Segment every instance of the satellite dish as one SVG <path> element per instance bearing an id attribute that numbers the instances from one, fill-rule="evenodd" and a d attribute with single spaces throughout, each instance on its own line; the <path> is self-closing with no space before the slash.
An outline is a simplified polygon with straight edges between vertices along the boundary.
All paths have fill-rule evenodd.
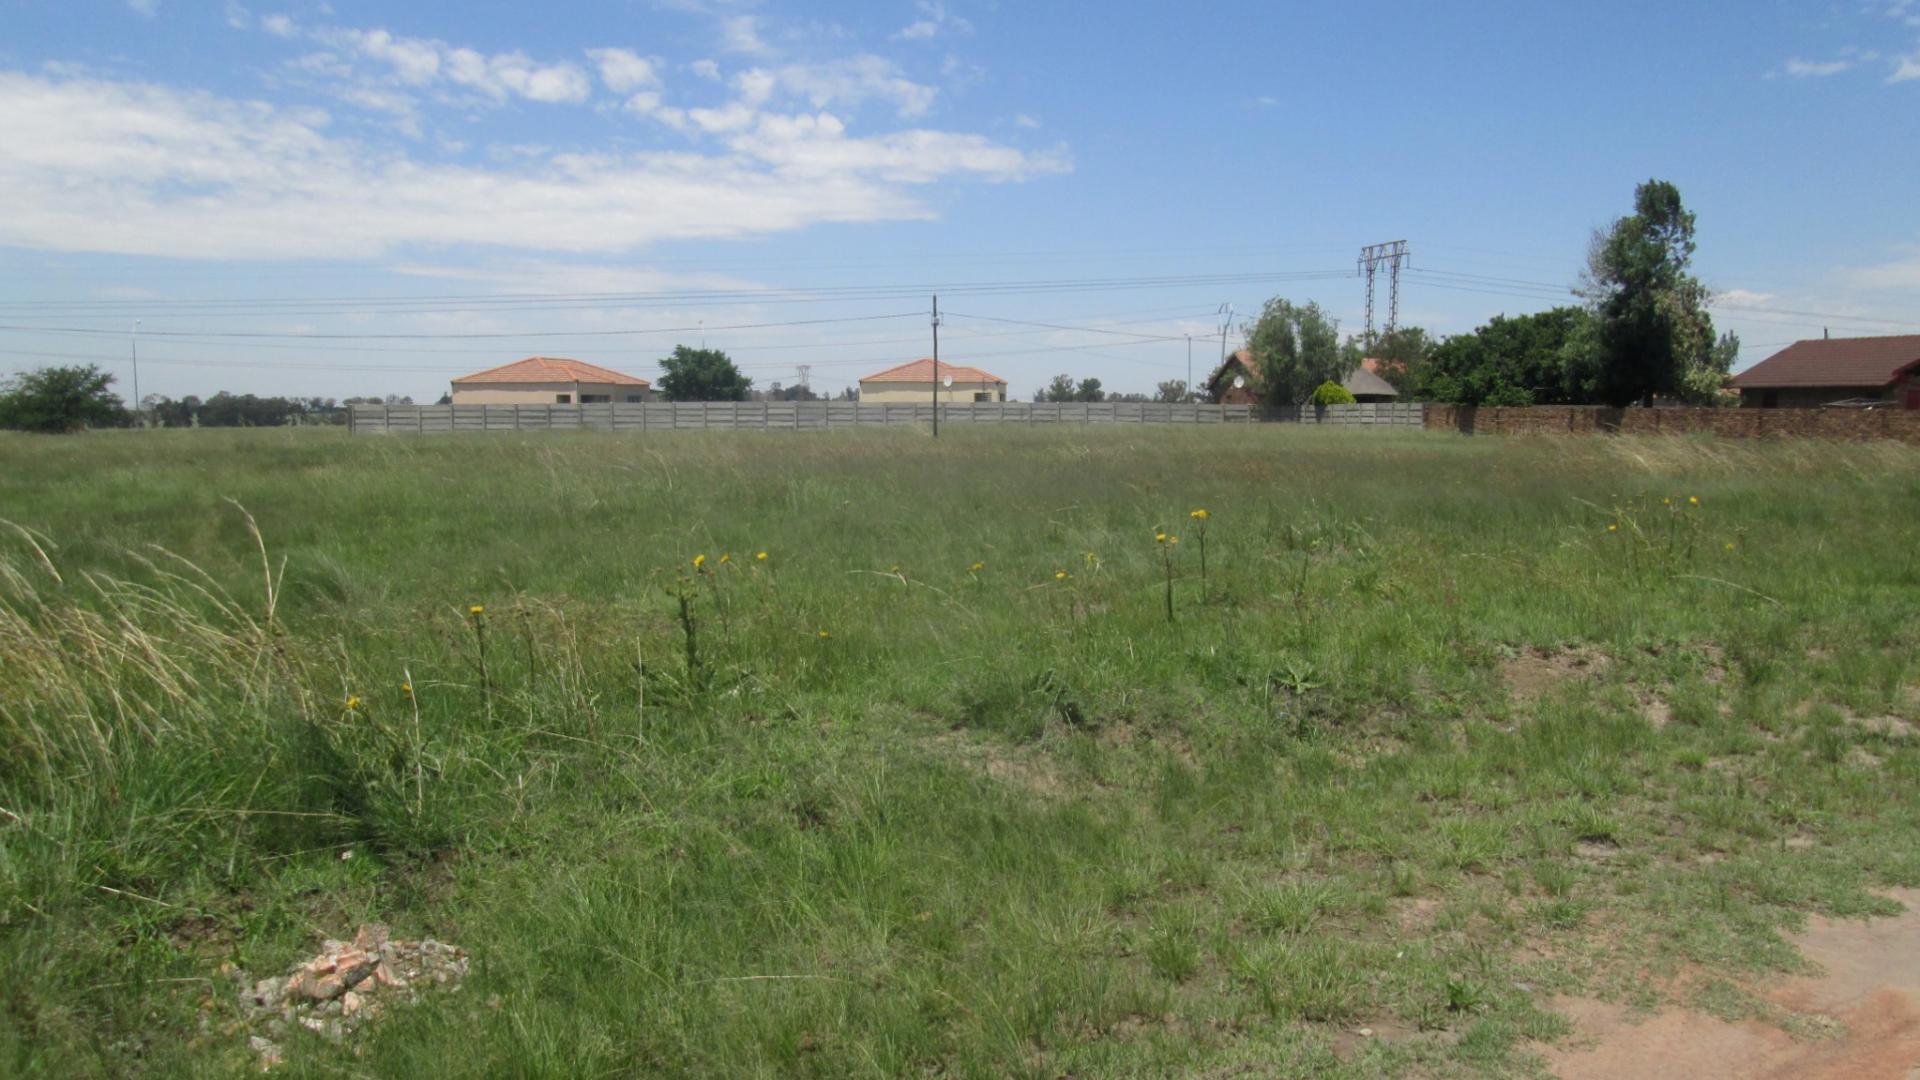
<path id="1" fill-rule="evenodd" d="M 944 386 L 950 388 L 954 381 L 950 375 L 944 377 L 942 381 Z"/>
<path id="2" fill-rule="evenodd" d="M 1233 385 L 1236 389 L 1245 388 L 1245 380 L 1243 376 L 1236 376 L 1233 382 Z"/>

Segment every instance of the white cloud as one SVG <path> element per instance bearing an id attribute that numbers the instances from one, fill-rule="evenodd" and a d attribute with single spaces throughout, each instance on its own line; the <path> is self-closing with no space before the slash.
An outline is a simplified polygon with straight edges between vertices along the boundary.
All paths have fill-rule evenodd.
<path id="1" fill-rule="evenodd" d="M 1911 80 L 1920 79 L 1920 51 L 1910 55 L 1897 58 L 1896 69 L 1888 79 L 1889 83 L 1898 83 Z"/>
<path id="2" fill-rule="evenodd" d="M 1014 116 L 1012 121 L 1016 127 L 1027 129 L 1039 129 L 1042 125 L 1041 121 L 1029 114 L 1019 113 Z"/>
<path id="3" fill-rule="evenodd" d="M 743 291 L 767 287 L 761 282 L 723 274 L 664 270 L 652 268 L 535 259 L 494 261 L 484 267 L 429 263 L 408 263 L 391 267 L 392 272 L 408 276 L 471 282 L 490 286 L 504 293 L 640 293 L 662 291 L 712 290 Z"/>
<path id="4" fill-rule="evenodd" d="M 434 39 L 404 37 L 385 30 L 330 27 L 301 27 L 285 14 L 261 17 L 260 26 L 270 34 L 287 39 L 306 39 L 328 47 L 329 53 L 310 54 L 293 62 L 303 71 L 354 83 L 348 91 L 335 90 L 336 95 L 350 102 L 368 97 L 368 87 L 459 88 L 497 104 L 516 97 L 543 103 L 582 103 L 592 95 L 592 80 L 580 66 L 569 62 L 541 63 L 517 50 L 489 55 Z M 370 76 L 356 67 L 362 61 L 378 69 Z M 621 68 L 621 75 L 633 76 L 632 66 Z M 647 62 L 627 52 L 628 58 L 643 64 Z"/>
<path id="5" fill-rule="evenodd" d="M 384 30 L 344 31 L 344 40 L 366 57 L 389 64 L 402 82 L 412 85 L 426 85 L 438 78 L 441 72 L 441 48 L 438 43 L 415 39 L 397 38 Z"/>
<path id="6" fill-rule="evenodd" d="M 1845 72 L 1853 66 L 1853 61 L 1844 59 L 1820 62 L 1806 60 L 1797 57 L 1788 59 L 1783 66 L 1784 73 L 1795 78 L 1825 77 Z"/>
<path id="7" fill-rule="evenodd" d="M 158 0 L 126 0 L 127 7 L 136 14 L 144 18 L 151 19 L 157 15 L 159 6 Z"/>
<path id="8" fill-rule="evenodd" d="M 702 130 L 711 133 L 722 133 L 741 130 L 753 124 L 758 114 L 749 106 L 737 102 L 718 108 L 694 108 L 687 110 L 686 116 Z"/>
<path id="9" fill-rule="evenodd" d="M 1920 250 L 1908 256 L 1872 266 L 1854 269 L 1844 273 L 1843 280 L 1853 288 L 1881 290 L 1907 290 L 1920 291 Z"/>
<path id="10" fill-rule="evenodd" d="M 193 258 L 369 258 L 414 249 L 466 245 L 549 252 L 618 253 L 666 240 L 766 234 L 822 223 L 922 219 L 932 214 L 901 187 L 955 177 L 1014 180 L 1071 169 L 1064 153 L 1028 154 L 971 134 L 918 130 L 853 138 L 834 116 L 758 117 L 750 127 L 734 128 L 725 153 L 541 153 L 521 160 L 484 166 L 418 161 L 399 147 L 379 147 L 328 133 L 328 115 L 145 84 L 0 72 L 0 144 L 14 148 L 0 159 L 0 244 L 39 250 L 107 252 Z"/>
<path id="11" fill-rule="evenodd" d="M 1776 294 L 1759 292 L 1742 288 L 1734 288 L 1713 293 L 1712 303 L 1722 303 L 1753 307 L 1763 306 L 1775 298 Z"/>
<path id="12" fill-rule="evenodd" d="M 690 71 L 697 76 L 709 80 L 718 81 L 721 77 L 720 69 L 717 63 L 711 59 L 702 59 L 696 60 L 688 65 Z"/>
<path id="13" fill-rule="evenodd" d="M 771 56 L 773 51 L 760 36 L 757 17 L 752 15 L 737 15 L 722 19 L 720 25 L 722 48 L 729 52 L 755 56 Z"/>
<path id="14" fill-rule="evenodd" d="M 765 103 L 772 95 L 779 85 L 779 80 L 774 74 L 760 69 L 753 69 L 736 76 L 734 84 L 742 102 L 748 106 L 755 107 Z"/>
<path id="15" fill-rule="evenodd" d="M 660 81 L 654 61 L 639 56 L 630 50 L 618 48 L 604 48 L 587 50 L 587 55 L 596 63 L 603 83 L 613 92 L 623 94 L 660 85 Z"/>
<path id="16" fill-rule="evenodd" d="M 1072 165 L 1063 150 L 1034 155 L 995 143 L 980 135 L 924 130 L 911 130 L 861 138 L 847 137 L 843 123 L 831 114 L 788 116 L 763 115 L 752 130 L 733 139 L 730 146 L 769 164 L 785 176 L 826 177 L 845 175 L 870 175 L 898 183 L 926 183 L 951 174 L 971 174 L 994 181 L 1019 180 L 1037 175 L 1070 171 Z"/>
<path id="17" fill-rule="evenodd" d="M 930 40 L 942 34 L 970 34 L 973 28 L 970 21 L 950 14 L 941 0 L 918 0 L 915 6 L 922 16 L 893 34 L 892 39 L 905 41 Z"/>
<path id="18" fill-rule="evenodd" d="M 901 117 L 910 118 L 925 115 L 937 95 L 937 89 L 908 80 L 892 62 L 870 54 L 863 54 L 846 59 L 817 64 L 784 65 L 773 72 L 782 90 L 807 100 L 814 109 L 854 106 L 872 98 L 891 102 Z"/>

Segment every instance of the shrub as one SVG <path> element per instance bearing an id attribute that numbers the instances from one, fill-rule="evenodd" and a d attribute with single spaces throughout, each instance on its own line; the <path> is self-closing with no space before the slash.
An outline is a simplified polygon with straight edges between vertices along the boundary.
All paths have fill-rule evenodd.
<path id="1" fill-rule="evenodd" d="M 1317 406 L 1340 404 L 1354 404 L 1356 400 L 1353 394 L 1340 384 L 1332 380 L 1328 380 L 1321 383 L 1313 392 L 1312 403 Z"/>

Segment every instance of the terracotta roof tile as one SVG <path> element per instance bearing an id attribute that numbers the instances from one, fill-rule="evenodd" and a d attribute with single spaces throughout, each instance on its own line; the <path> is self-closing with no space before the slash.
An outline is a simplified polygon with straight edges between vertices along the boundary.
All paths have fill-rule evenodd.
<path id="1" fill-rule="evenodd" d="M 1743 389 L 1786 387 L 1854 387 L 1880 389 L 1894 382 L 1903 372 L 1920 364 L 1920 335 L 1801 340 L 1733 377 L 1730 385 Z"/>
<path id="2" fill-rule="evenodd" d="M 934 361 L 930 358 L 923 358 L 859 378 L 859 383 L 882 382 L 932 382 Z M 952 377 L 956 383 L 974 382 L 1005 385 L 1005 380 L 975 367 L 942 362 L 939 366 L 940 378 Z"/>
<path id="3" fill-rule="evenodd" d="M 560 383 L 574 382 L 631 386 L 646 388 L 651 386 L 649 381 L 596 365 L 568 358 L 535 356 L 498 367 L 452 379 L 453 385 L 488 384 Z"/>

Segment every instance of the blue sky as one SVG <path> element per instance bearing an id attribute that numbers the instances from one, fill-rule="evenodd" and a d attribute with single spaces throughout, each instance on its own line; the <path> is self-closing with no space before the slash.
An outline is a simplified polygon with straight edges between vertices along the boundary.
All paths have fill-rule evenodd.
<path id="1" fill-rule="evenodd" d="M 1626 212 L 1637 181 L 1672 179 L 1699 216 L 1697 271 L 1718 294 L 1715 322 L 1742 334 L 1746 364 L 1799 337 L 1920 331 L 1920 0 L 1526 3 L 863 3 L 602 0 L 568 4 L 9 0 L 0 24 L 0 371 L 92 358 L 129 380 L 136 318 L 143 393 L 439 394 L 450 376 L 537 353 L 576 356 L 643 374 L 677 341 L 725 347 L 761 384 L 793 381 L 802 363 L 822 391 L 926 352 L 928 292 L 943 290 L 942 358 L 987 367 L 1025 396 L 1057 371 L 1136 391 L 1185 374 L 1190 334 L 1197 378 L 1218 355 L 1222 304 L 1245 316 L 1271 295 L 1320 302 L 1357 333 L 1365 294 L 1352 268 L 1361 244 L 1408 239 L 1400 319 L 1443 334 L 1565 301 L 1593 229 Z"/>

